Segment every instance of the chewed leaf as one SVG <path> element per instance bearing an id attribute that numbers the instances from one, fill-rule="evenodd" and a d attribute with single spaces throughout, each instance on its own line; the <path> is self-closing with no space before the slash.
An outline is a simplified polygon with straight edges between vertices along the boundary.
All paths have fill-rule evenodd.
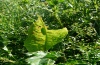
<path id="1" fill-rule="evenodd" d="M 60 42 L 68 33 L 68 32 L 67 28 L 60 29 L 56 30 L 48 30 L 41 17 L 39 16 L 37 21 L 32 24 L 29 29 L 28 36 L 29 37 L 25 40 L 24 45 L 29 52 L 40 51 L 40 50 L 44 51 L 48 50 L 56 44 Z"/>

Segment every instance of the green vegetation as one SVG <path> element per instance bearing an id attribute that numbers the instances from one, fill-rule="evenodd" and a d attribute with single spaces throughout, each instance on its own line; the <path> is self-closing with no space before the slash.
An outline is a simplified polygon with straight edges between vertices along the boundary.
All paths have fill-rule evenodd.
<path id="1" fill-rule="evenodd" d="M 47 51 L 62 40 L 68 33 L 68 32 L 67 28 L 65 28 L 57 30 L 48 30 L 45 25 L 41 17 L 39 16 L 37 21 L 32 24 L 29 29 L 28 36 L 29 37 L 25 40 L 24 44 L 27 49 L 29 52 L 40 51 Z"/>
<path id="2" fill-rule="evenodd" d="M 0 65 L 45 65 L 100 65 L 100 1 L 98 0 L 45 0 L 47 1 L 43 0 L 0 0 Z M 40 25 L 44 28 L 35 29 L 37 28 L 32 27 L 36 30 L 41 34 L 39 35 L 48 36 L 50 37 L 46 37 L 46 40 L 40 42 L 33 39 L 31 38 L 29 41 L 30 36 L 35 36 L 37 35 L 32 35 L 32 31 L 30 26 L 37 21 L 38 17 L 36 16 L 39 15 L 42 17 L 43 21 L 41 19 L 40 22 L 42 21 L 44 23 Z M 32 47 L 28 50 L 26 46 L 23 43 L 27 41 L 27 43 L 31 45 L 29 42 L 32 42 L 32 44 L 35 44 L 31 41 L 35 41 L 38 46 L 40 46 L 37 44 L 43 44 L 43 48 L 42 46 L 39 47 L 41 51 L 37 51 L 39 50 L 34 48 L 37 46 L 32 45 L 34 46 L 32 51 L 30 50 Z M 68 30 L 68 36 L 65 31 L 64 33 L 65 29 L 63 30 L 63 29 L 65 26 Z M 44 46 L 44 42 L 46 42 L 45 44 L 49 44 Z M 50 33 L 50 34 L 47 32 L 48 30 Z M 52 35 L 54 33 L 57 35 Z M 63 37 L 58 37 L 61 35 Z M 36 38 L 39 38 L 40 36 L 39 37 L 37 36 Z M 34 33 L 38 35 L 40 34 Z M 64 37 L 65 35 L 67 36 L 66 37 Z M 52 39 L 55 38 L 56 40 Z M 41 33 L 39 32 L 40 30 L 41 32 Z M 62 38 L 62 42 L 61 40 Z"/>

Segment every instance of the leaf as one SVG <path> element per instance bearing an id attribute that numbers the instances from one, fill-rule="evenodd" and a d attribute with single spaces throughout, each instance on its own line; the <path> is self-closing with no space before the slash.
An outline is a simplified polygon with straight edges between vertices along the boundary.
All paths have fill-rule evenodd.
<path id="1" fill-rule="evenodd" d="M 67 29 L 65 28 L 61 29 L 55 30 L 47 30 L 47 35 L 46 42 L 47 40 L 46 45 L 46 49 L 48 50 L 49 49 L 56 44 L 62 41 L 62 40 L 68 33 Z"/>
<path id="2" fill-rule="evenodd" d="M 40 50 L 45 51 L 47 51 L 48 50 L 56 44 L 62 41 L 62 40 L 68 33 L 68 32 L 67 28 L 60 29 L 56 30 L 48 30 L 43 21 L 41 17 L 39 16 L 38 15 L 38 20 L 31 25 L 28 32 L 28 38 L 25 40 L 24 45 L 29 52 L 40 51 Z"/>
<path id="3" fill-rule="evenodd" d="M 32 24 L 29 29 L 28 36 L 28 37 L 24 43 L 26 44 L 24 44 L 28 51 L 35 51 L 40 50 L 44 50 L 44 46 L 46 38 L 46 35 L 43 34 L 43 30 L 41 33 L 41 29 L 46 27 L 44 27 L 44 22 L 43 22 L 41 17 L 39 17 L 37 21 Z M 44 31 L 44 33 L 45 33 L 45 32 Z"/>
<path id="4" fill-rule="evenodd" d="M 51 51 L 48 53 L 47 54 L 44 58 L 48 58 L 53 60 L 57 60 L 58 57 L 61 57 L 61 53 L 56 51 Z"/>
<path id="5" fill-rule="evenodd" d="M 5 57 L 0 57 L 0 62 L 1 60 L 3 64 L 3 62 L 7 63 L 8 62 L 14 63 L 16 62 Z"/>
<path id="6" fill-rule="evenodd" d="M 58 0 L 59 4 L 61 2 L 64 2 L 64 0 Z"/>
<path id="7" fill-rule="evenodd" d="M 39 65 L 41 60 L 42 60 L 42 58 L 48 53 L 41 52 L 43 51 L 40 51 L 36 52 L 30 54 L 32 54 L 36 55 L 34 56 L 26 59 L 26 60 L 29 64 L 34 65 Z M 28 56 L 30 53 L 28 53 L 27 52 Z"/>
<path id="8" fill-rule="evenodd" d="M 35 55 L 31 57 L 26 59 L 26 62 L 28 62 L 28 64 L 30 64 L 30 65 L 54 65 L 55 62 L 54 60 L 45 57 L 46 55 L 48 55 L 47 51 L 46 53 L 42 51 L 34 52 L 33 53 L 26 53 L 31 56 L 32 55 Z M 50 53 L 49 53 L 50 54 Z M 52 53 L 51 54 L 52 54 Z"/>

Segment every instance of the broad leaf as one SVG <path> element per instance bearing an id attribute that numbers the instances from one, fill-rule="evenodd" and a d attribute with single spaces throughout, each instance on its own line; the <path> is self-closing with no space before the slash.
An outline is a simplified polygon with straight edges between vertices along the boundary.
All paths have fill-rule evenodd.
<path id="1" fill-rule="evenodd" d="M 60 29 L 56 30 L 48 30 L 43 21 L 41 17 L 39 16 L 37 21 L 32 24 L 29 29 L 28 36 L 29 37 L 25 40 L 24 44 L 27 49 L 29 52 L 38 51 L 42 50 L 43 51 L 47 51 L 48 50 L 56 44 L 60 42 L 68 33 L 68 32 L 67 28 Z"/>
<path id="2" fill-rule="evenodd" d="M 44 50 L 44 48 L 46 37 L 46 33 L 44 36 L 45 30 L 44 32 L 45 29 L 44 22 L 43 22 L 41 17 L 39 17 L 37 21 L 32 24 L 29 29 L 28 36 L 28 37 L 25 42 L 25 44 L 24 44 L 28 51 L 35 51 L 40 50 Z M 44 27 L 44 31 L 43 29 Z"/>
<path id="3" fill-rule="evenodd" d="M 54 65 L 55 61 L 49 58 L 45 57 L 46 55 L 49 56 L 51 54 L 53 53 L 47 53 L 46 51 L 46 53 L 42 51 L 37 51 L 39 52 L 27 53 L 27 55 L 32 57 L 26 59 L 26 62 L 28 62 L 28 64 L 33 65 Z M 31 55 L 35 55 L 33 56 Z M 49 55 L 48 55 L 48 54 L 49 54 Z"/>

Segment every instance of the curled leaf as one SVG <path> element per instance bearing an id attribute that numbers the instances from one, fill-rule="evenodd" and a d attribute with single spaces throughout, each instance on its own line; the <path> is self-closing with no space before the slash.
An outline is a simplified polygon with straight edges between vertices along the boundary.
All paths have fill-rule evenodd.
<path id="1" fill-rule="evenodd" d="M 25 40 L 24 45 L 29 52 L 40 51 L 40 50 L 44 51 L 48 50 L 56 44 L 60 42 L 68 33 L 68 32 L 67 28 L 60 29 L 56 30 L 48 30 L 41 17 L 39 16 L 37 21 L 32 24 L 29 29 L 28 36 L 29 37 Z"/>

